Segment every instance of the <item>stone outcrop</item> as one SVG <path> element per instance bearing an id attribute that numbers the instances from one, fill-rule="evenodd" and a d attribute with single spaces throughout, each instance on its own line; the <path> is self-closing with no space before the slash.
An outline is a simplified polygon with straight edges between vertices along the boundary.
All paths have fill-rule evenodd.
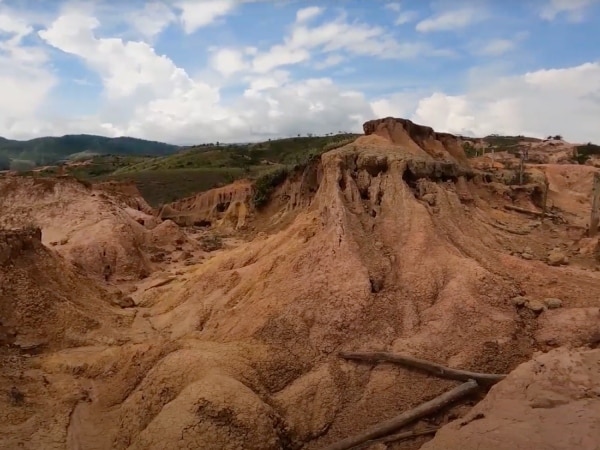
<path id="1" fill-rule="evenodd" d="M 493 388 L 483 401 L 474 407 L 468 415 L 442 428 L 432 441 L 423 446 L 422 450 L 461 449 L 466 450 L 484 449 L 488 450 L 571 449 L 596 449 L 600 440 L 600 390 L 597 381 L 600 377 L 600 349 L 571 350 L 561 348 L 538 356 L 514 370 L 508 377 Z"/>
<path id="2" fill-rule="evenodd" d="M 458 137 L 452 134 L 435 132 L 431 127 L 416 124 L 409 120 L 400 118 L 387 117 L 382 119 L 372 120 L 364 123 L 363 128 L 365 135 L 375 135 L 383 137 L 395 144 L 403 146 L 407 152 L 417 155 L 423 156 L 424 153 L 438 160 L 448 160 L 456 162 L 462 165 L 469 165 L 462 146 L 462 140 Z"/>

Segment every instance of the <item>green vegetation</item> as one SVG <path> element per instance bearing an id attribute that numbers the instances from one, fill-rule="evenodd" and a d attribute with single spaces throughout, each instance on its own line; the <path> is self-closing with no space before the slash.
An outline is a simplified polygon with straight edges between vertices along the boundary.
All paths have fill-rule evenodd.
<path id="1" fill-rule="evenodd" d="M 244 178 L 255 179 L 258 187 L 255 203 L 259 206 L 267 201 L 273 189 L 284 180 L 289 170 L 302 165 L 324 152 L 353 142 L 359 135 L 343 133 L 337 135 L 321 136 L 295 137 L 248 144 L 208 144 L 184 148 L 175 153 L 146 156 L 142 153 L 120 154 L 98 154 L 92 149 L 85 149 L 72 147 L 68 150 L 71 160 L 64 168 L 66 173 L 81 180 L 92 181 L 106 181 L 110 180 L 134 182 L 146 200 L 153 206 L 164 204 Z M 58 166 L 52 166 L 32 172 L 30 164 L 22 168 L 27 173 L 42 177 L 47 176 L 54 176 L 61 172 Z M 5 141 L 0 140 L 0 157 L 2 154 L 2 146 Z"/>
<path id="2" fill-rule="evenodd" d="M 134 181 L 148 202 L 153 205 L 169 202 L 229 183 L 240 178 L 256 179 L 260 186 L 258 195 L 254 201 L 257 206 L 264 204 L 268 199 L 274 187 L 286 177 L 280 178 L 284 172 L 294 167 L 307 163 L 310 159 L 323 153 L 354 141 L 358 135 L 344 134 L 314 137 L 298 137 L 267 141 L 259 143 L 222 145 L 209 144 L 187 148 L 173 155 L 153 158 L 144 158 L 133 164 L 127 164 L 111 173 L 108 178 Z"/>
<path id="3" fill-rule="evenodd" d="M 463 149 L 465 153 L 465 154 L 468 158 L 472 158 L 477 156 L 477 150 L 475 146 L 470 142 L 464 142 L 463 145 Z"/>
<path id="4" fill-rule="evenodd" d="M 266 173 L 256 179 L 255 184 L 255 192 L 253 198 L 253 204 L 258 208 L 264 206 L 268 201 L 274 189 L 285 181 L 289 173 L 289 169 L 285 166 L 280 168 Z"/>
<path id="5" fill-rule="evenodd" d="M 600 155 L 600 145 L 593 144 L 589 142 L 584 145 L 580 145 L 576 147 L 575 160 L 580 164 L 584 164 L 590 159 L 592 155 Z"/>
<path id="6" fill-rule="evenodd" d="M 85 157 L 94 154 L 101 154 L 141 156 L 146 155 L 153 156 L 170 154 L 175 152 L 180 148 L 169 144 L 126 137 L 112 138 L 90 135 L 68 135 L 60 137 L 46 137 L 23 141 L 12 140 L 0 138 L 0 163 L 7 158 L 12 160 L 27 161 L 31 164 L 38 166 L 52 164 L 62 160 L 66 160 L 72 157 Z"/>

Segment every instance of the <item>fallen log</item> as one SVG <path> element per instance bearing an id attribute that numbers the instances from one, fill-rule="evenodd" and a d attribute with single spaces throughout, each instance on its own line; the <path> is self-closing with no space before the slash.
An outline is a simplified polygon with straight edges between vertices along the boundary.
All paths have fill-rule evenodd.
<path id="1" fill-rule="evenodd" d="M 558 216 L 554 215 L 555 214 L 540 212 L 536 211 L 511 205 L 505 205 L 504 208 L 508 210 L 514 211 L 535 216 L 536 217 L 541 217 L 558 218 Z"/>
<path id="2" fill-rule="evenodd" d="M 386 421 L 379 423 L 363 433 L 350 437 L 344 439 L 322 449 L 323 450 L 347 450 L 371 440 L 390 435 L 402 427 L 414 421 L 431 414 L 441 409 L 451 403 L 475 392 L 479 389 L 478 383 L 474 380 L 470 380 L 441 395 L 412 409 Z"/>
<path id="3" fill-rule="evenodd" d="M 342 352 L 338 355 L 345 359 L 373 362 L 388 362 L 422 370 L 437 376 L 454 380 L 463 381 L 474 380 L 481 385 L 489 385 L 497 383 L 507 376 L 504 374 L 495 374 L 479 373 L 446 367 L 436 363 L 404 355 L 381 352 Z"/>
<path id="4" fill-rule="evenodd" d="M 360 444 L 356 449 L 361 448 L 376 444 L 381 443 L 385 444 L 422 436 L 433 434 L 437 432 L 441 427 L 435 427 L 422 430 L 415 430 L 394 434 L 380 438 L 367 441 L 363 444 Z"/>

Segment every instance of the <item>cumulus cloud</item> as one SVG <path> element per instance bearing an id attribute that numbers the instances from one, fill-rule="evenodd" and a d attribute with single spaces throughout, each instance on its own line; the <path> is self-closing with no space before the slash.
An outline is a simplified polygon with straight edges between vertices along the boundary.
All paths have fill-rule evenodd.
<path id="1" fill-rule="evenodd" d="M 597 0 L 548 0 L 546 4 L 540 9 L 540 18 L 547 20 L 554 20 L 559 14 L 566 14 L 568 19 L 575 22 L 578 22 L 584 19 L 585 15 L 585 10 L 593 4 L 600 2 Z"/>
<path id="2" fill-rule="evenodd" d="M 323 12 L 323 8 L 314 6 L 299 9 L 296 14 L 296 22 L 304 22 L 309 20 L 319 15 Z"/>
<path id="3" fill-rule="evenodd" d="M 11 11 L 5 10 L 0 10 L 0 132 L 9 133 L 15 136 L 36 132 L 40 128 L 30 120 L 43 105 L 50 91 L 57 82 L 55 75 L 47 69 L 46 64 L 49 56 L 41 49 L 24 43 L 24 39 L 33 33 L 33 27 L 25 20 Z"/>
<path id="4" fill-rule="evenodd" d="M 159 34 L 170 24 L 176 20 L 176 16 L 169 6 L 162 2 L 158 1 L 152 1 L 154 2 L 146 3 L 141 11 L 134 11 L 129 14 L 129 19 L 134 28 L 141 33 L 144 37 L 152 38 Z"/>
<path id="5" fill-rule="evenodd" d="M 209 49 L 207 65 L 194 74 L 179 65 L 170 57 L 158 53 L 152 43 L 136 39 L 156 36 L 174 20 L 161 7 L 169 3 L 156 2 L 140 11 L 136 37 L 129 40 L 111 35 L 112 27 L 104 27 L 104 17 L 90 9 L 66 7 L 36 34 L 31 22 L 15 14 L 4 14 L 0 7 L 0 135 L 27 137 L 46 134 L 91 133 L 110 135 L 127 135 L 185 144 L 219 140 L 223 142 L 255 140 L 309 133 L 324 133 L 341 130 L 360 131 L 363 121 L 380 116 L 407 117 L 441 131 L 477 135 L 496 133 L 546 135 L 559 133 L 572 140 L 600 142 L 596 118 L 600 116 L 600 62 L 594 62 L 558 69 L 549 69 L 508 76 L 483 72 L 460 93 L 425 89 L 383 94 L 375 98 L 368 94 L 374 83 L 368 70 L 361 73 L 357 65 L 342 67 L 326 76 L 316 70 L 337 66 L 355 57 L 384 59 L 440 56 L 441 52 L 421 42 L 403 42 L 385 27 L 349 19 L 345 16 L 311 22 L 321 11 L 298 13 L 284 37 L 268 44 L 248 42 Z M 99 80 L 102 90 L 101 107 L 82 117 L 70 116 L 54 103 L 54 110 L 45 101 L 58 80 L 48 56 L 60 52 L 83 63 L 90 74 L 71 74 L 70 78 Z M 208 0 L 212 7 L 188 22 L 188 33 L 233 11 L 240 2 L 219 2 Z M 520 38 L 518 34 L 507 38 L 475 42 L 469 49 L 475 54 L 497 56 L 510 51 Z M 428 25 L 421 25 L 421 32 L 452 28 L 446 11 L 431 17 Z M 397 83 L 396 72 L 387 83 L 377 84 L 380 93 L 388 88 L 389 82 Z M 342 87 L 332 78 L 341 77 L 355 89 Z M 403 11 L 397 2 L 393 4 L 394 18 Z M 462 17 L 461 27 L 473 22 Z M 43 40 L 45 47 L 36 46 L 35 40 Z M 293 65 L 305 62 L 300 72 Z"/>
<path id="6" fill-rule="evenodd" d="M 600 63 L 594 62 L 568 68 L 542 70 L 526 73 L 520 76 L 502 77 L 488 80 L 460 95 L 449 95 L 442 92 L 435 92 L 416 101 L 412 98 L 413 113 L 407 116 L 418 122 L 427 124 L 437 130 L 479 136 L 495 133 L 534 135 L 542 137 L 551 134 L 560 134 L 574 141 L 600 141 L 600 132 L 594 118 L 600 116 Z M 399 102 L 391 105 L 383 99 L 372 103 L 373 108 L 388 115 L 402 114 L 407 115 L 406 102 L 401 107 Z"/>
<path id="7" fill-rule="evenodd" d="M 184 28 L 185 32 L 189 34 L 194 32 L 198 29 L 210 24 L 219 18 L 231 12 L 236 6 L 236 0 L 202 0 L 200 1 L 192 0 L 190 1 L 184 1 L 176 3 L 176 7 L 181 10 L 181 14 L 180 18 Z"/>
<path id="8" fill-rule="evenodd" d="M 48 29 L 40 31 L 39 35 L 50 45 L 80 58 L 101 77 L 107 99 L 112 106 L 110 115 L 96 118 L 98 132 L 131 135 L 180 143 L 190 143 L 207 140 L 234 141 L 289 134 L 328 132 L 349 127 L 357 127 L 372 114 L 369 104 L 362 94 L 340 89 L 328 78 L 311 79 L 298 81 L 290 80 L 287 72 L 278 70 L 246 79 L 249 85 L 243 96 L 227 104 L 221 98 L 219 89 L 191 76 L 166 56 L 159 56 L 149 44 L 143 42 L 127 41 L 116 38 L 99 38 L 93 33 L 100 23 L 96 19 L 75 11 L 61 15 Z M 212 65 L 224 75 L 230 75 L 243 68 L 243 54 L 237 50 L 219 49 L 213 55 Z M 89 125 L 89 121 L 81 121 L 69 125 L 80 129 Z"/>

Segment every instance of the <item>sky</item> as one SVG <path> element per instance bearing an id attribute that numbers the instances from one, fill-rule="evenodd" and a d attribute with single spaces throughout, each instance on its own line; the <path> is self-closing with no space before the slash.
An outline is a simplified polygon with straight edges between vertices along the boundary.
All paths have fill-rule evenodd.
<path id="1" fill-rule="evenodd" d="M 0 136 L 16 139 L 86 133 L 110 136 L 129 136 L 184 145 L 212 142 L 246 142 L 311 133 L 361 132 L 364 121 L 389 116 L 406 118 L 441 131 L 478 137 L 494 133 L 543 137 L 558 134 L 571 142 L 600 142 L 600 0 L 338 0 L 320 1 L 298 0 L 98 0 L 94 1 L 0 0 Z"/>

